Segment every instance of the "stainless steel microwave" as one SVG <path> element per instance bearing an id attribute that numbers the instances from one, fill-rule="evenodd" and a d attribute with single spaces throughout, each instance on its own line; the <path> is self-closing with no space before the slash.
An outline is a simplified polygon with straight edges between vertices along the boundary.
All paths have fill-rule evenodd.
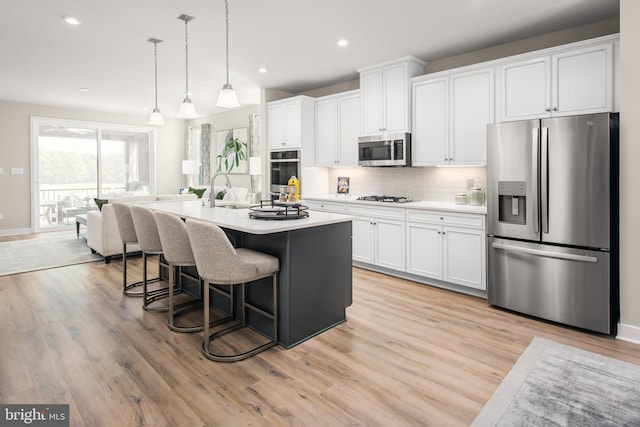
<path id="1" fill-rule="evenodd" d="M 398 134 L 387 134 L 372 136 L 358 137 L 358 164 L 361 166 L 411 166 L 411 142 L 410 133 L 402 133 Z"/>

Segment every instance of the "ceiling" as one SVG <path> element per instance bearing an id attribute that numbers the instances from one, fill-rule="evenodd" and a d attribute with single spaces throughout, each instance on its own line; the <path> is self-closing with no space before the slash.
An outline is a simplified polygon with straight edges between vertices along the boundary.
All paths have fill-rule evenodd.
<path id="1" fill-rule="evenodd" d="M 147 116 L 154 106 L 154 46 L 146 40 L 151 37 L 163 40 L 158 46 L 158 107 L 167 118 L 175 117 L 185 91 L 185 41 L 184 22 L 176 18 L 183 13 L 196 17 L 189 24 L 189 89 L 199 117 L 226 111 L 215 106 L 218 92 L 225 82 L 225 0 L 0 0 L 2 11 L 0 15 L 0 100 L 14 101 Z M 410 55 L 429 61 L 619 16 L 619 0 L 237 0 L 229 0 L 229 44 L 230 80 L 243 106 L 260 103 L 260 88 L 271 88 L 296 93 L 358 78 L 356 68 Z M 79 18 L 81 25 L 69 26 L 61 18 L 69 15 Z M 336 43 L 341 37 L 350 40 L 348 47 L 339 47 Z M 260 66 L 268 69 L 264 74 L 257 72 Z"/>

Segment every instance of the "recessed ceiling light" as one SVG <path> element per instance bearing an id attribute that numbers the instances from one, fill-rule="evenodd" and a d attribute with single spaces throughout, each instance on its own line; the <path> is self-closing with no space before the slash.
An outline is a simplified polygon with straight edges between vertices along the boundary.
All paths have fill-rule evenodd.
<path id="1" fill-rule="evenodd" d="M 65 22 L 71 25 L 78 25 L 81 23 L 77 18 L 70 16 L 64 16 L 63 19 Z"/>
<path id="2" fill-rule="evenodd" d="M 81 87 L 80 90 L 80 91 L 84 92 L 88 92 L 89 90 L 89 89 L 85 87 Z"/>
<path id="3" fill-rule="evenodd" d="M 258 70 L 258 72 L 262 73 L 266 73 L 267 71 L 267 69 L 263 67 L 260 67 Z"/>
<path id="4" fill-rule="evenodd" d="M 348 45 L 349 43 L 350 42 L 346 39 L 341 39 L 337 41 L 337 45 L 341 47 L 344 47 Z"/>

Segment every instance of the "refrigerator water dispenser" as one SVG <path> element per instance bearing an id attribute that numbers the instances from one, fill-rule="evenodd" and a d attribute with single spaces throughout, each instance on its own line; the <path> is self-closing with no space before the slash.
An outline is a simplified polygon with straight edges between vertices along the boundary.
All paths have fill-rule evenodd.
<path id="1" fill-rule="evenodd" d="M 499 222 L 526 225 L 526 181 L 498 181 L 499 213 Z"/>

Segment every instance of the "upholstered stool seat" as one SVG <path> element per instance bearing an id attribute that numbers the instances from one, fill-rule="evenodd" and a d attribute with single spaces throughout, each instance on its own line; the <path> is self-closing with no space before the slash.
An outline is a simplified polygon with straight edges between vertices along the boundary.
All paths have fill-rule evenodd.
<path id="1" fill-rule="evenodd" d="M 278 293 L 277 274 L 279 270 L 279 259 L 273 256 L 245 248 L 234 248 L 224 231 L 216 225 L 195 220 L 187 219 L 186 226 L 199 275 L 205 281 L 204 304 L 204 330 L 202 348 L 203 355 L 211 360 L 226 362 L 242 360 L 252 356 L 278 344 Z M 210 351 L 212 342 L 232 332 L 247 328 L 247 309 L 272 321 L 272 336 L 268 342 L 243 351 L 237 351 L 232 354 L 217 354 Z M 235 285 L 241 287 L 241 300 L 242 313 L 240 317 L 240 322 L 225 328 L 212 334 L 209 328 L 209 288 L 216 289 L 210 285 L 230 285 L 233 297 Z M 272 277 L 272 313 L 247 302 L 245 283 L 253 282 L 268 277 Z M 230 317 L 235 318 L 234 308 L 235 304 L 232 298 L 230 310 Z"/>
<path id="2" fill-rule="evenodd" d="M 197 309 L 202 309 L 203 305 L 202 298 L 203 280 L 199 279 L 199 294 L 197 298 L 185 301 L 179 304 L 175 303 L 176 290 L 182 292 L 182 281 L 177 279 L 183 267 L 195 267 L 196 263 L 184 221 L 176 215 L 160 212 L 154 212 L 165 259 L 169 265 L 169 282 L 171 291 L 169 297 L 167 326 L 173 331 L 180 332 L 193 332 L 202 331 L 204 327 L 203 322 L 196 325 L 178 325 L 178 317 Z M 226 318 L 215 321 L 211 326 L 230 319 Z M 224 293 L 226 297 L 230 298 L 229 294 Z"/>
<path id="3" fill-rule="evenodd" d="M 143 281 L 142 280 L 130 283 L 128 282 L 127 271 L 127 244 L 138 244 L 138 239 L 130 210 L 130 206 L 124 203 L 113 202 L 112 205 L 120 238 L 122 240 L 123 252 L 122 258 L 123 260 L 123 293 L 128 296 L 141 297 L 144 295 L 143 290 L 135 289 L 143 285 Z"/>
<path id="4" fill-rule="evenodd" d="M 130 211 L 133 221 L 139 245 L 143 255 L 143 309 L 151 311 L 168 311 L 168 304 L 156 305 L 152 304 L 169 296 L 169 286 L 162 286 L 149 291 L 148 284 L 160 281 L 160 277 L 148 279 L 148 255 L 163 255 L 163 250 L 155 218 L 153 211 L 145 207 L 132 205 Z"/>

